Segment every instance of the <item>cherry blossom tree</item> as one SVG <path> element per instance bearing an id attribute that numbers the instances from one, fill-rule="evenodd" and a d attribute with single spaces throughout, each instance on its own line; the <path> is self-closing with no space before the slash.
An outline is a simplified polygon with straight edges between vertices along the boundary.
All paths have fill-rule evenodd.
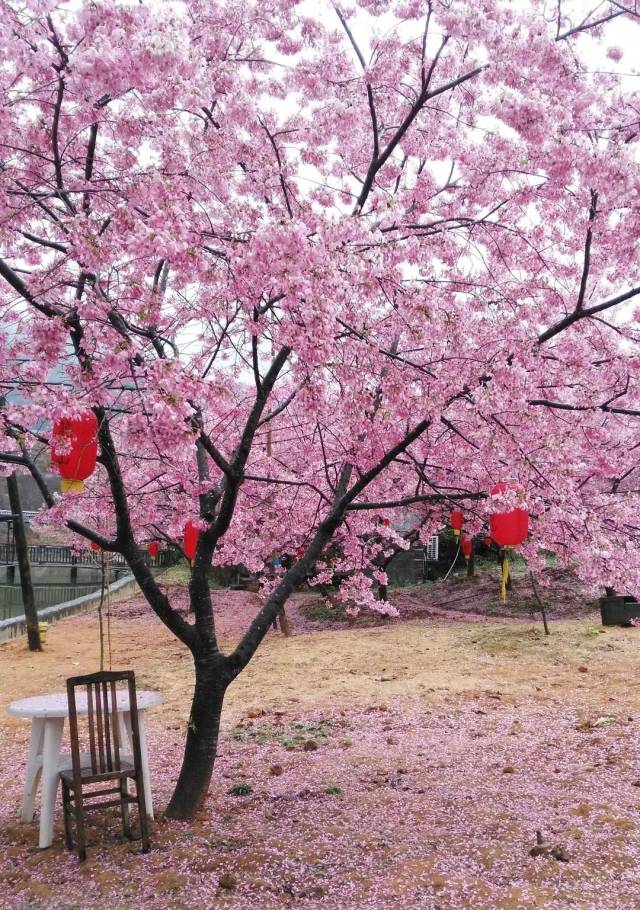
<path id="1" fill-rule="evenodd" d="M 410 509 L 424 539 L 439 528 L 452 504 L 463 507 L 470 532 L 480 532 L 493 508 L 509 503 L 509 493 L 492 503 L 486 493 L 498 479 L 522 483 L 533 523 L 525 554 L 535 568 L 545 547 L 574 564 L 594 584 L 638 585 L 636 466 L 639 354 L 638 185 L 636 158 L 638 120 L 619 69 L 621 50 L 607 43 L 610 20 L 638 28 L 633 3 L 604 3 L 594 13 L 579 3 L 495 0 L 367 0 L 309 5 L 295 0 L 63 4 L 46 0 L 6 0 L 0 6 L 4 63 L 0 72 L 0 287 L 3 469 L 31 472 L 45 498 L 46 518 L 125 558 L 153 611 L 194 656 L 195 686 L 182 770 L 167 814 L 189 818 L 202 802 L 210 784 L 225 691 L 251 659 L 290 594 L 307 577 L 319 584 L 343 570 L 341 596 L 355 608 L 391 609 L 371 593 L 388 548 L 405 545 L 393 525 Z M 98 419 L 99 466 L 81 494 L 56 495 L 45 476 L 52 420 L 92 410 Z M 226 654 L 218 645 L 208 572 L 212 563 L 244 565 L 263 576 L 261 607 L 239 642 Z M 151 538 L 179 541 L 188 518 L 201 529 L 189 584 L 191 615 L 177 611 L 147 566 L 140 549 Z M 291 557 L 273 572 L 274 556 Z"/>

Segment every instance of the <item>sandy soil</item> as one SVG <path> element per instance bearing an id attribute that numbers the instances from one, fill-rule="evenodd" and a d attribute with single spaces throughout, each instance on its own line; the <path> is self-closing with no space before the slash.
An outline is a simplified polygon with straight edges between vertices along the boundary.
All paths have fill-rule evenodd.
<path id="1" fill-rule="evenodd" d="M 598 615 L 555 622 L 548 638 L 538 622 L 434 611 L 432 603 L 419 618 L 376 626 L 312 631 L 323 624 L 308 617 L 309 597 L 298 596 L 288 611 L 297 634 L 287 640 L 274 631 L 228 694 L 220 752 L 209 802 L 193 825 L 157 822 L 152 853 L 143 857 L 118 839 L 117 820 L 95 816 L 89 862 L 81 869 L 62 848 L 59 826 L 53 848 L 38 852 L 36 826 L 16 823 L 29 726 L 4 712 L 10 700 L 63 688 L 67 676 L 96 669 L 98 656 L 97 616 L 90 613 L 51 626 L 45 652 L 31 656 L 22 640 L 0 646 L 0 882 L 0 909 L 14 910 L 92 910 L 99 907 L 185 910 L 189 908 L 420 908 L 426 910 L 630 910 L 640 908 L 640 753 L 638 743 L 640 700 L 637 684 L 639 629 L 601 629 Z M 149 613 L 140 597 L 114 606 L 111 625 L 113 666 L 135 667 L 139 687 L 162 690 L 166 701 L 148 717 L 156 809 L 167 803 L 179 766 L 192 680 L 189 655 Z M 254 594 L 220 592 L 218 629 L 224 645 L 229 647 L 257 606 Z M 529 856 L 537 829 L 570 860 Z M 251 788 L 245 797 L 228 793 L 238 782 Z"/>

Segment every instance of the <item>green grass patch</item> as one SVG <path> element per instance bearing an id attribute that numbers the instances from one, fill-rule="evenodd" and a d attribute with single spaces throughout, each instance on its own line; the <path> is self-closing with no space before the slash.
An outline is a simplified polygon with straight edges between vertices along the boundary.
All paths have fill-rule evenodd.
<path id="1" fill-rule="evenodd" d="M 319 622 L 346 622 L 348 617 L 344 606 L 333 604 L 323 600 L 313 602 L 302 607 L 302 611 L 305 617 L 309 620 Z"/>
<path id="2" fill-rule="evenodd" d="M 233 796 L 240 797 L 246 796 L 250 795 L 253 791 L 252 787 L 249 783 L 245 782 L 241 782 L 233 785 L 228 791 L 228 794 Z"/>
<path id="3" fill-rule="evenodd" d="M 191 576 L 191 571 L 187 562 L 183 559 L 180 563 L 162 570 L 157 574 L 163 584 L 188 584 Z"/>
<path id="4" fill-rule="evenodd" d="M 255 724 L 244 726 L 238 725 L 230 732 L 234 739 L 244 743 L 275 743 L 290 751 L 302 750 L 305 742 L 311 739 L 320 744 L 327 742 L 332 733 L 332 725 L 326 721 L 320 721 L 317 723 L 291 722 L 285 725 L 275 725 L 267 723 Z"/>
<path id="5" fill-rule="evenodd" d="M 344 794 L 343 788 L 338 785 L 330 785 L 325 789 L 325 793 L 328 795 L 342 797 Z"/>

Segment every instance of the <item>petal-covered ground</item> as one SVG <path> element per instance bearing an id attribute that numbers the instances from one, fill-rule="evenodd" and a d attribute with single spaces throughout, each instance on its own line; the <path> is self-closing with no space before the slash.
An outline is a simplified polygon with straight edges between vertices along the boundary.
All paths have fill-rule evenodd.
<path id="1" fill-rule="evenodd" d="M 596 617 L 555 623 L 548 639 L 533 622 L 434 615 L 367 628 L 308 631 L 303 596 L 289 611 L 296 634 L 288 639 L 273 631 L 252 664 L 229 692 L 219 755 L 208 804 L 192 824 L 156 821 L 152 850 L 146 857 L 120 838 L 117 818 L 104 813 L 93 815 L 88 862 L 82 866 L 63 850 L 59 817 L 52 849 L 37 850 L 37 825 L 17 822 L 29 725 L 4 713 L 5 704 L 16 698 L 61 689 L 66 676 L 97 668 L 98 637 L 96 615 L 73 617 L 51 627 L 45 653 L 30 656 L 22 641 L 0 646 L 0 910 L 95 910 L 145 907 L 154 910 L 308 908 L 333 910 L 636 910 L 640 905 L 640 700 L 636 685 L 640 629 L 600 629 Z M 191 683 L 189 656 L 137 599 L 114 606 L 112 621 L 113 666 L 134 666 L 140 687 L 162 690 L 167 701 L 147 718 L 156 809 L 167 803 L 180 762 Z M 219 593 L 221 639 L 229 645 L 255 607 L 253 594 Z M 541 856 L 530 856 L 538 830 L 543 836 Z"/>

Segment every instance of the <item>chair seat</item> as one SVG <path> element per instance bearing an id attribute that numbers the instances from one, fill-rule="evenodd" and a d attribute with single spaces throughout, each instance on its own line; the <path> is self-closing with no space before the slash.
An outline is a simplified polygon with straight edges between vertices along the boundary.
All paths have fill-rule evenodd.
<path id="1" fill-rule="evenodd" d="M 72 770 L 72 757 L 70 753 L 61 753 L 59 760 L 58 767 L 59 772 Z M 81 767 L 84 769 L 91 766 L 91 753 L 83 751 L 79 753 Z M 121 754 L 120 759 L 121 767 L 133 765 L 133 757 L 129 754 Z M 43 762 L 40 756 L 39 765 Z"/>
<path id="2" fill-rule="evenodd" d="M 102 773 L 94 773 L 90 765 L 80 769 L 81 782 L 84 784 L 120 779 L 126 777 L 134 777 L 136 773 L 134 765 L 130 762 L 121 759 L 121 766 L 119 770 L 106 771 Z M 74 785 L 73 769 L 65 769 L 60 771 L 60 777 L 69 788 L 73 789 Z"/>

